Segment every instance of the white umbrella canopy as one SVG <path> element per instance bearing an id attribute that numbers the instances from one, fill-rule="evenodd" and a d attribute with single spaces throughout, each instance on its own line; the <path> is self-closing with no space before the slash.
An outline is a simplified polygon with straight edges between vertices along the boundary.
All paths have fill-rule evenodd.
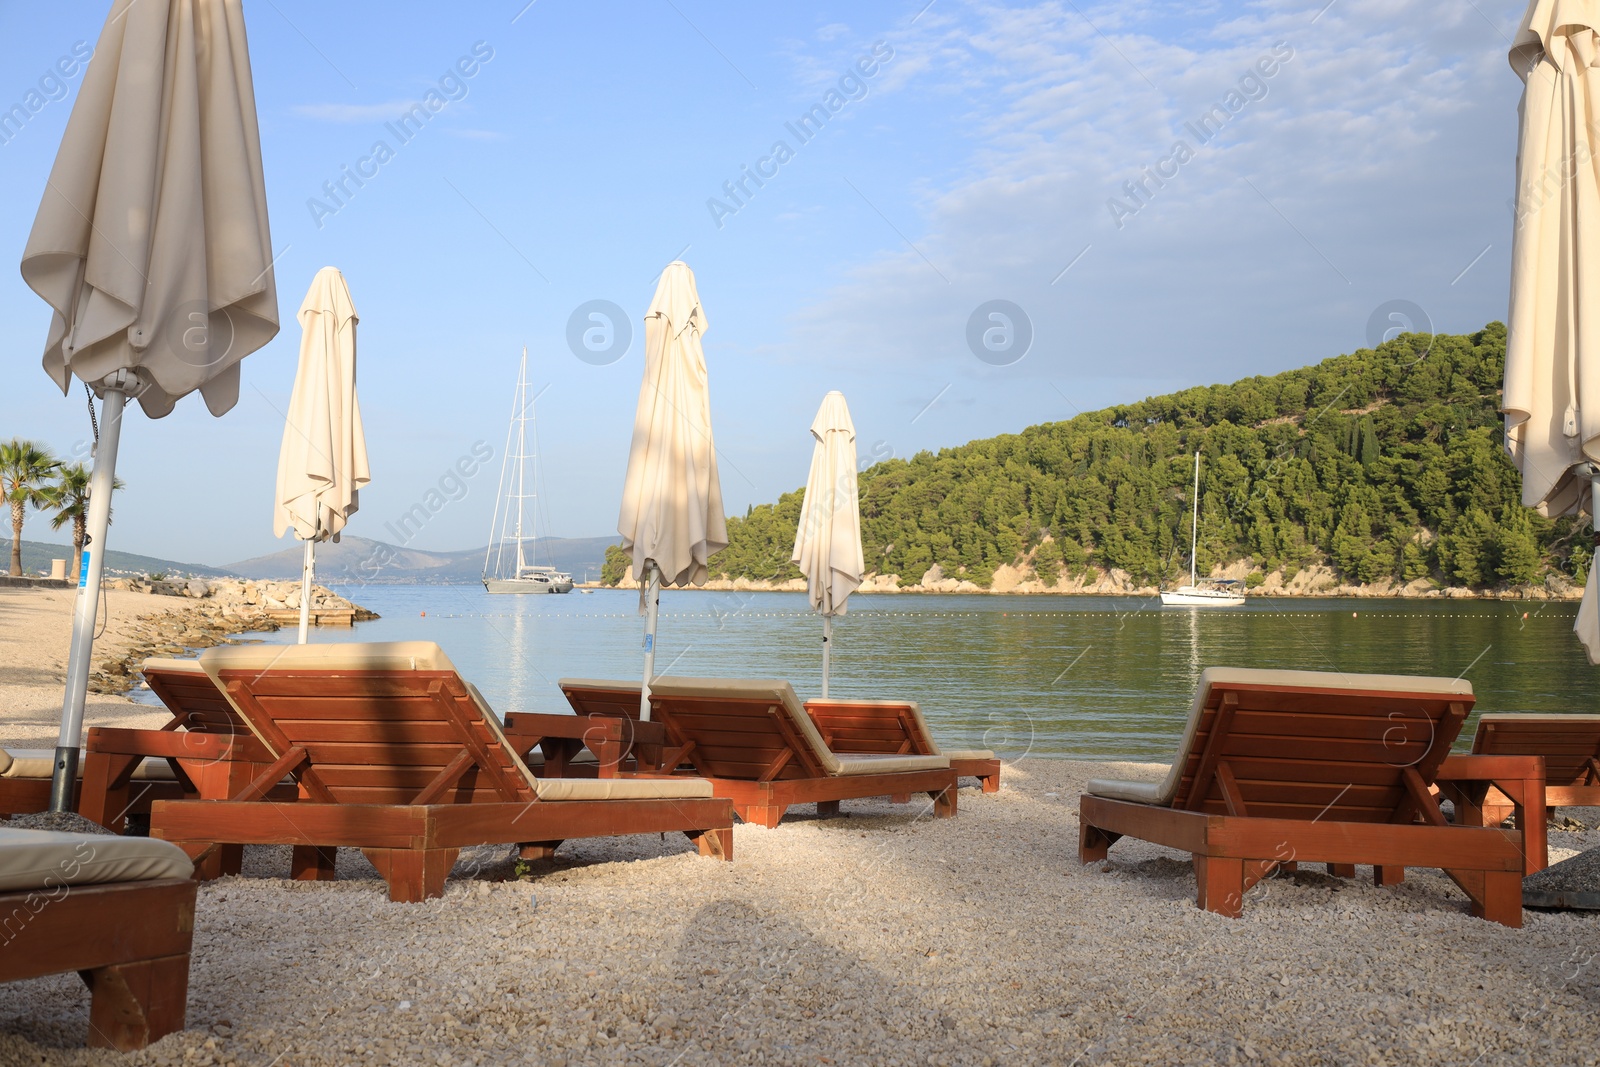
<path id="1" fill-rule="evenodd" d="M 123 369 L 135 369 L 141 406 L 150 417 L 165 416 L 179 398 L 198 388 L 214 416 L 227 412 L 238 399 L 238 363 L 278 333 L 278 313 L 253 88 L 240 0 L 116 0 L 102 32 L 67 126 L 21 263 L 24 280 L 53 308 L 43 367 L 65 392 L 72 375 L 94 384 Z"/>
<path id="2" fill-rule="evenodd" d="M 828 697 L 833 616 L 846 613 L 848 597 L 861 585 L 864 568 L 860 531 L 855 431 L 844 395 L 836 390 L 826 395 L 810 428 L 815 441 L 811 466 L 805 490 L 792 560 L 806 577 L 811 606 L 824 618 L 822 696 Z"/>
<path id="3" fill-rule="evenodd" d="M 648 690 L 653 671 L 655 626 L 661 586 L 703 585 L 709 575 L 708 558 L 728 544 L 711 423 L 709 390 L 701 338 L 709 326 L 690 268 L 680 260 L 666 266 L 645 318 L 645 365 L 618 523 L 623 549 L 632 556 L 632 574 L 641 583 L 641 610 L 647 615 L 641 717 L 649 719 Z"/>
<path id="4" fill-rule="evenodd" d="M 303 331 L 298 366 L 281 446 L 274 503 L 274 535 L 280 537 L 288 529 L 305 542 L 299 643 L 307 643 L 315 542 L 330 539 L 337 541 L 350 516 L 358 510 L 359 489 L 370 482 L 366 444 L 356 389 L 356 335 L 359 318 L 343 274 L 332 266 L 318 271 L 297 314 Z"/>
<path id="5" fill-rule="evenodd" d="M 1594 126 L 1600 119 L 1600 78 L 1593 71 L 1600 58 L 1600 8 L 1556 0 L 1532 0 L 1510 51 L 1510 64 L 1526 85 L 1520 109 L 1515 226 L 1503 404 L 1508 450 L 1523 476 L 1523 503 L 1548 517 L 1596 512 L 1593 500 L 1600 490 L 1600 342 L 1600 141 Z M 1595 570 L 1592 566 L 1576 628 L 1592 663 L 1600 663 L 1600 621 Z"/>
<path id="6" fill-rule="evenodd" d="M 115 0 L 76 100 L 22 260 L 22 278 L 53 310 L 44 355 L 44 369 L 65 392 L 73 375 L 90 385 L 104 400 L 87 519 L 89 546 L 79 584 L 51 800 L 52 811 L 70 810 L 124 403 L 136 395 L 147 416 L 159 418 L 187 393 L 199 390 L 212 414 L 224 414 L 238 400 L 238 363 L 277 334 L 278 318 L 258 128 L 244 23 L 239 0 Z"/>

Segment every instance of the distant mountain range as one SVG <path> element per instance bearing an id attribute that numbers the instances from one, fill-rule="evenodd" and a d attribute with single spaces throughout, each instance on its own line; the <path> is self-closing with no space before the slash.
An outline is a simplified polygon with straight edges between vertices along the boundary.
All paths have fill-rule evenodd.
<path id="1" fill-rule="evenodd" d="M 317 581 L 327 584 L 353 583 L 398 584 L 467 584 L 477 582 L 482 574 L 487 547 L 451 552 L 420 551 L 356 536 L 344 536 L 339 543 L 318 545 L 316 556 Z M 214 567 L 110 550 L 107 554 L 107 571 L 114 575 L 166 574 L 171 576 L 236 577 L 270 580 L 299 580 L 301 573 L 303 549 L 297 541 L 292 547 L 276 553 Z M 589 538 L 539 538 L 532 546 L 537 562 L 568 572 L 579 582 L 599 579 L 606 548 L 620 540 L 615 537 Z M 27 575 L 49 574 L 52 559 L 65 558 L 70 572 L 74 553 L 70 546 L 22 540 L 22 566 Z M 0 574 L 9 558 L 10 538 L 0 540 Z"/>
<path id="2" fill-rule="evenodd" d="M 230 569 L 211 567 L 113 550 L 106 552 L 106 570 L 113 575 L 137 575 L 162 574 L 173 576 L 224 577 L 236 573 Z M 70 573 L 75 555 L 71 546 L 38 542 L 22 539 L 22 563 L 24 572 L 29 575 L 49 575 L 52 559 L 66 559 Z M 8 563 L 11 545 L 10 538 L 0 539 L 0 574 Z"/>
<path id="3" fill-rule="evenodd" d="M 478 581 L 483 572 L 487 546 L 469 550 L 442 552 L 416 550 L 347 534 L 336 544 L 320 544 L 316 552 L 317 581 L 332 585 L 353 582 L 381 584 L 466 584 Z M 579 582 L 599 579 L 606 548 L 619 542 L 617 537 L 589 538 L 539 538 L 532 546 L 537 563 L 551 565 L 570 574 Z M 224 570 L 244 577 L 274 580 L 299 579 L 304 551 L 297 542 L 291 549 L 228 564 Z"/>

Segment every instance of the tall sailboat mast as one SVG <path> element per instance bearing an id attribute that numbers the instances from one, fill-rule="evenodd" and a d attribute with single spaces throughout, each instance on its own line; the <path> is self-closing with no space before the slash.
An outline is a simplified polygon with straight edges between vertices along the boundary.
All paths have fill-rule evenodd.
<path id="1" fill-rule="evenodd" d="M 489 593 L 566 593 L 572 588 L 571 575 L 549 566 L 536 565 L 539 520 L 537 497 L 539 484 L 537 420 L 534 409 L 538 395 L 529 393 L 528 350 L 523 346 L 514 403 L 508 424 L 500 479 L 483 581 Z M 515 566 L 509 575 L 503 565 L 506 555 L 514 555 Z M 532 501 L 532 523 L 524 529 Z M 514 553 L 508 552 L 510 541 L 515 543 Z"/>
<path id="2" fill-rule="evenodd" d="M 1199 490 L 1199 472 L 1200 454 L 1197 450 L 1194 455 L 1194 481 L 1191 538 L 1191 587 L 1196 586 L 1196 561 Z"/>
<path id="3" fill-rule="evenodd" d="M 515 494 L 517 503 L 515 529 L 516 553 L 516 575 L 520 576 L 528 566 L 524 551 L 523 517 L 526 494 L 526 428 L 528 413 L 527 386 L 527 350 L 525 345 L 522 352 L 517 392 L 517 450 L 515 455 L 517 484 Z"/>

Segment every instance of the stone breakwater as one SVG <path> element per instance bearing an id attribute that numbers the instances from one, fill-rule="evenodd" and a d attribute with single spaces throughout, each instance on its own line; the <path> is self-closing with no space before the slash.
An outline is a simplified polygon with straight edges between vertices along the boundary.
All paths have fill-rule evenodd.
<path id="1" fill-rule="evenodd" d="M 299 582 L 284 582 L 197 578 L 141 579 L 118 578 L 107 581 L 106 589 L 150 594 L 152 611 L 138 614 L 124 629 L 126 645 L 95 663 L 90 678 L 90 692 L 121 695 L 139 683 L 138 666 L 150 656 L 186 656 L 194 650 L 226 643 L 233 634 L 274 631 L 281 628 L 270 612 L 299 609 L 301 589 Z M 379 617 L 322 586 L 313 585 L 311 607 L 317 610 L 353 610 L 356 622 Z"/>

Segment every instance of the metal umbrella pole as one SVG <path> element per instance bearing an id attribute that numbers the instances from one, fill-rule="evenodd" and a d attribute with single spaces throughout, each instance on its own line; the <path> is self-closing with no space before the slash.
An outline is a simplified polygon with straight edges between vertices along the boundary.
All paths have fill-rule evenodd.
<path id="1" fill-rule="evenodd" d="M 311 537 L 304 542 L 304 546 L 298 639 L 298 644 L 308 644 L 311 594 L 314 580 L 314 548 L 317 537 Z M 321 532 L 322 507 L 319 502 L 317 507 L 318 517 L 318 534 Z"/>
<path id="2" fill-rule="evenodd" d="M 644 664 L 641 688 L 640 720 L 646 722 L 651 721 L 650 694 L 650 685 L 654 675 L 655 648 L 660 588 L 660 569 L 652 559 L 646 563 L 646 627 L 644 639 Z"/>
<path id="3" fill-rule="evenodd" d="M 825 700 L 829 695 L 830 658 L 833 620 L 831 615 L 823 615 L 822 680 L 821 695 Z"/>
<path id="4" fill-rule="evenodd" d="M 116 463 L 125 403 L 138 389 L 138 380 L 132 371 L 123 369 L 104 379 L 97 390 L 102 398 L 101 426 L 95 450 L 86 527 L 87 535 L 76 598 L 61 723 L 53 767 L 50 812 L 73 812 L 87 688 L 100 595 Z"/>

